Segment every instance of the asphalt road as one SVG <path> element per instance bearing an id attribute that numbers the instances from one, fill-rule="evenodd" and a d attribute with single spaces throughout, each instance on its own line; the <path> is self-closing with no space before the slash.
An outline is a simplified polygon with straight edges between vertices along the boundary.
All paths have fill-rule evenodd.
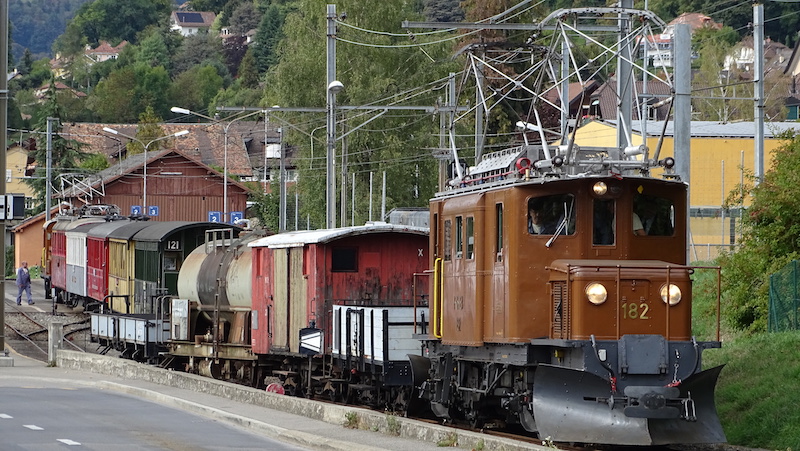
<path id="1" fill-rule="evenodd" d="M 3 450 L 62 450 L 66 447 L 94 450 L 265 450 L 290 451 L 303 449 L 217 421 L 119 393 L 61 382 L 60 387 L 51 387 L 47 380 L 10 378 L 0 377 L 0 427 Z"/>

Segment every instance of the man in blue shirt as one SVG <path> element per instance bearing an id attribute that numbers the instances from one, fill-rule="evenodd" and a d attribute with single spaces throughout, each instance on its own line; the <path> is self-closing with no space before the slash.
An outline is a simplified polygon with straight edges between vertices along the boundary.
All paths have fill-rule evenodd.
<path id="1" fill-rule="evenodd" d="M 27 294 L 27 300 L 29 305 L 33 305 L 34 303 L 31 296 L 31 280 L 28 268 L 28 265 L 26 261 L 21 261 L 21 267 L 17 271 L 17 276 L 16 281 L 18 288 L 17 305 L 21 305 L 21 302 L 23 291 Z"/>

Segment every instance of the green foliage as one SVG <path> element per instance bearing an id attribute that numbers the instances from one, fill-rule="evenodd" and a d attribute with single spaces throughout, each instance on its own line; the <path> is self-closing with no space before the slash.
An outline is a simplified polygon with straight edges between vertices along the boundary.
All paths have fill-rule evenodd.
<path id="1" fill-rule="evenodd" d="M 144 63 L 137 63 L 131 66 L 122 67 L 110 74 L 108 78 L 101 81 L 90 96 L 87 103 L 90 109 L 99 116 L 100 121 L 105 122 L 129 123 L 134 122 L 141 113 L 145 111 L 148 106 L 153 108 L 156 114 L 163 116 L 169 111 L 168 93 L 171 83 L 169 76 L 165 68 L 161 66 L 151 67 Z"/>
<path id="2" fill-rule="evenodd" d="M 258 70 L 263 73 L 279 62 L 279 58 L 277 51 L 278 44 L 283 37 L 283 25 L 288 11 L 286 7 L 281 7 L 271 3 L 266 9 L 258 26 L 256 34 L 256 41 L 260 44 L 251 49 L 257 64 Z"/>
<path id="3" fill-rule="evenodd" d="M 718 273 L 716 269 L 706 268 L 697 268 L 692 277 L 692 335 L 699 340 L 717 340 L 718 298 Z M 695 262 L 694 265 L 701 266 L 713 266 L 714 262 Z"/>
<path id="4" fill-rule="evenodd" d="M 75 140 L 64 139 L 60 134 L 61 126 L 58 120 L 53 128 L 52 147 L 52 174 L 53 180 L 57 180 L 60 174 L 74 171 L 79 167 L 79 163 L 88 155 L 81 150 L 81 143 Z M 58 118 L 62 117 L 61 109 L 56 99 L 54 85 L 51 81 L 50 87 L 45 95 L 45 103 L 37 112 L 37 116 L 35 120 L 35 129 L 40 132 L 47 132 L 47 117 Z M 33 209 L 34 214 L 43 211 L 45 203 L 46 175 L 46 165 L 38 165 L 33 177 L 24 181 L 30 185 L 34 192 L 35 205 Z M 46 162 L 47 146 L 42 145 L 36 148 L 32 153 L 35 160 L 41 162 Z"/>
<path id="5" fill-rule="evenodd" d="M 126 146 L 128 155 L 138 154 L 144 152 L 143 142 L 145 146 L 152 142 L 147 148 L 150 153 L 168 145 L 167 139 L 159 141 L 155 141 L 167 135 L 159 125 L 162 121 L 161 117 L 156 114 L 152 107 L 147 107 L 139 116 L 136 137 L 140 142 L 134 141 L 128 142 Z"/>
<path id="6" fill-rule="evenodd" d="M 107 158 L 102 154 L 90 154 L 81 162 L 80 167 L 89 171 L 94 172 L 98 172 L 105 169 L 109 167 L 109 163 Z"/>
<path id="7" fill-rule="evenodd" d="M 254 216 L 259 222 L 265 230 L 279 231 L 279 197 L 277 184 L 273 183 L 273 188 L 271 193 L 264 193 L 259 189 L 254 189 L 249 192 L 249 200 L 255 202 L 251 210 Z"/>
<path id="8" fill-rule="evenodd" d="M 772 167 L 764 176 L 764 180 L 758 185 L 753 184 L 753 177 L 749 176 L 745 186 L 739 186 L 732 193 L 727 202 L 729 206 L 743 205 L 747 199 L 751 199 L 750 206 L 742 217 L 742 243 L 737 252 L 722 256 L 719 262 L 723 268 L 725 318 L 736 328 L 754 332 L 766 331 L 768 303 L 768 277 L 800 254 L 800 199 L 800 135 L 783 135 L 784 143 L 775 152 Z"/>
<path id="9" fill-rule="evenodd" d="M 16 270 L 14 266 L 15 260 L 15 246 L 5 246 L 5 277 L 9 277 L 16 278 Z"/>
<path id="10" fill-rule="evenodd" d="M 180 74 L 172 83 L 170 96 L 173 100 L 172 103 L 194 111 L 201 111 L 205 110 L 213 99 L 223 87 L 223 79 L 218 73 L 217 68 L 207 65 L 198 65 Z"/>
<path id="11" fill-rule="evenodd" d="M 222 44 L 219 39 L 208 33 L 198 33 L 184 38 L 181 45 L 172 61 L 175 75 L 185 71 L 198 64 L 211 64 L 211 62 L 223 63 L 222 58 Z"/>
<path id="12" fill-rule="evenodd" d="M 796 407 L 800 400 L 800 332 L 759 334 L 751 336 L 742 336 L 724 343 L 722 349 L 705 351 L 704 356 L 704 367 L 708 368 L 722 364 L 726 365 L 721 374 L 716 392 L 716 406 L 729 443 L 735 445 L 764 449 L 800 449 L 800 412 Z"/>
<path id="13" fill-rule="evenodd" d="M 418 47 L 408 47 L 408 38 L 401 26 L 402 21 L 420 19 L 410 5 L 398 2 L 363 3 L 355 0 L 337 4 L 337 10 L 347 11 L 347 22 L 366 28 L 401 34 L 402 37 L 361 33 L 344 27 L 339 27 L 339 35 L 344 39 L 368 43 L 376 46 L 337 45 L 338 77 L 346 88 L 337 95 L 336 103 L 342 105 L 357 105 L 394 103 L 412 105 L 435 105 L 442 91 L 424 90 L 411 100 L 404 100 L 404 93 L 456 71 L 459 67 L 451 60 L 452 50 L 449 44 L 425 45 L 424 52 Z M 355 173 L 356 224 L 366 222 L 369 204 L 370 176 L 373 175 L 373 192 L 378 193 L 384 171 L 387 179 L 387 211 L 398 206 L 423 206 L 434 192 L 437 179 L 437 166 L 428 149 L 438 146 L 438 119 L 417 112 L 385 114 L 376 120 L 373 114 L 354 113 L 338 118 L 345 130 L 360 129 L 347 135 L 346 145 L 348 172 L 346 179 L 349 186 Z M 285 36 L 279 46 L 280 63 L 269 71 L 265 84 L 267 92 L 263 105 L 317 106 L 326 104 L 325 37 L 325 2 L 318 0 L 298 1 L 296 10 L 287 16 L 283 29 Z M 326 190 L 324 129 L 309 139 L 313 130 L 324 125 L 321 115 L 314 119 L 298 116 L 290 118 L 283 116 L 288 122 L 306 124 L 302 134 L 290 129 L 286 134 L 286 141 L 297 149 L 299 171 L 298 188 L 301 198 L 301 217 L 310 217 L 312 223 L 325 224 L 325 211 L 317 206 L 324 204 Z M 337 153 L 343 149 L 340 139 L 336 144 Z M 372 205 L 380 205 L 377 193 Z"/>
<path id="14" fill-rule="evenodd" d="M 735 68 L 730 71 L 728 80 L 721 82 L 720 75 L 724 67 L 725 58 L 732 52 L 734 44 L 738 41 L 738 37 L 730 27 L 725 27 L 721 30 L 707 29 L 698 30 L 693 37 L 693 48 L 697 50 L 700 56 L 694 63 L 698 69 L 693 77 L 692 82 L 696 93 L 693 97 L 693 112 L 697 113 L 696 119 L 725 122 L 750 116 L 752 120 L 753 108 L 753 101 L 744 99 L 748 96 L 752 97 L 752 87 L 748 85 L 734 84 L 729 86 L 727 82 L 738 80 Z"/>
<path id="15" fill-rule="evenodd" d="M 49 56 L 53 42 L 65 31 L 66 25 L 70 19 L 86 0 L 27 0 L 10 2 L 11 6 L 8 10 L 12 43 L 11 48 L 12 54 L 17 61 L 24 60 L 24 53 L 32 54 L 34 59 Z"/>
<path id="16" fill-rule="evenodd" d="M 154 32 L 156 33 L 150 33 L 146 38 L 142 40 L 139 46 L 139 50 L 136 58 L 137 62 L 141 62 L 154 67 L 157 66 L 162 66 L 166 68 L 170 68 L 170 57 L 166 43 L 163 37 L 160 33 Z"/>
<path id="17" fill-rule="evenodd" d="M 149 26 L 157 24 L 162 21 L 166 21 L 172 9 L 172 3 L 168 0 L 128 0 L 124 2 L 120 2 L 113 0 L 94 0 L 83 5 L 68 26 L 67 33 L 85 38 L 90 45 L 97 45 L 102 39 L 115 44 L 124 40 L 133 43 L 137 42 L 137 34 L 144 30 Z M 82 49 L 75 49 L 74 38 L 69 40 L 73 44 L 65 45 L 64 50 L 69 50 L 72 56 Z"/>

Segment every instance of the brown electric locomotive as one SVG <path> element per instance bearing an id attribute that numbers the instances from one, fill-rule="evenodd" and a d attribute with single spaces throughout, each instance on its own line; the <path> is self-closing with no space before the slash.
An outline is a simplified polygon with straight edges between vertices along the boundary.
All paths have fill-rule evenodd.
<path id="1" fill-rule="evenodd" d="M 627 158 L 614 149 L 557 148 L 547 159 L 539 146 L 524 146 L 485 155 L 480 164 L 466 177 L 431 201 L 431 254 L 433 262 L 432 334 L 424 338 L 425 356 L 412 358 L 417 380 L 422 382 L 422 393 L 439 417 L 466 419 L 476 426 L 488 423 L 516 423 L 543 438 L 566 442 L 630 444 L 725 442 L 712 395 L 720 367 L 701 372 L 701 351 L 721 346 L 718 341 L 698 342 L 691 335 L 691 269 L 687 264 L 687 186 L 672 173 L 673 159 Z M 651 166 L 661 166 L 662 178 L 651 177 Z"/>

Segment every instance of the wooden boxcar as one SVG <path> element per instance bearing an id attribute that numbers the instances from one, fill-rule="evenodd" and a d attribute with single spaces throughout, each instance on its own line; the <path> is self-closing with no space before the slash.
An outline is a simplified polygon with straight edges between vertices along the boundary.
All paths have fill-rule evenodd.
<path id="1" fill-rule="evenodd" d="M 135 243 L 132 239 L 134 235 L 151 224 L 149 222 L 137 221 L 131 221 L 109 232 L 108 237 L 109 258 L 108 275 L 108 307 L 116 312 L 131 313 L 133 308 L 134 294 L 133 282 L 135 278 Z"/>
<path id="2" fill-rule="evenodd" d="M 332 308 L 333 304 L 361 306 L 412 306 L 415 299 L 419 302 L 427 296 L 427 283 L 418 283 L 415 288 L 414 273 L 421 274 L 427 269 L 427 228 L 423 228 L 377 223 L 368 225 L 333 229 L 285 233 L 263 238 L 249 244 L 254 250 L 253 307 L 259 327 L 252 330 L 253 351 L 258 354 L 277 352 L 298 353 L 300 344 L 299 330 L 313 326 L 323 330 L 326 353 L 330 353 Z"/>

